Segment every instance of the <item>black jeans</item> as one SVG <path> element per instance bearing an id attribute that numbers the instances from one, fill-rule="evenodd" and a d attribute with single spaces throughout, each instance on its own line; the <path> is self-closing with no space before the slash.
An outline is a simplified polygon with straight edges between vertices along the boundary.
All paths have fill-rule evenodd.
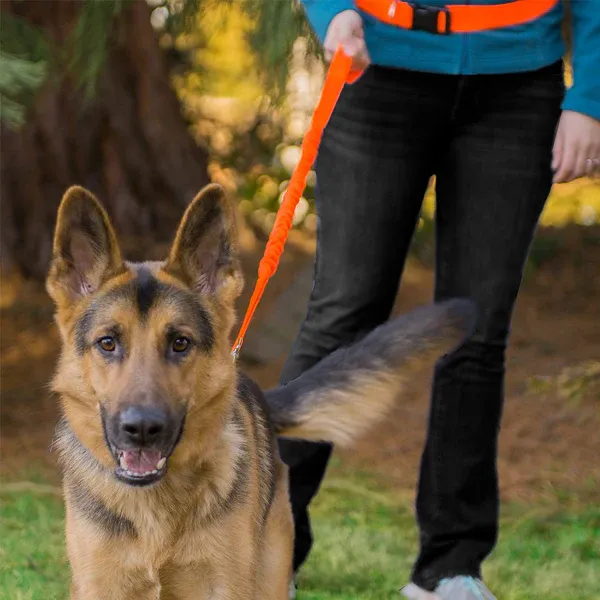
<path id="1" fill-rule="evenodd" d="M 460 350 L 440 361 L 435 368 L 427 439 L 422 458 L 417 499 L 417 517 L 420 530 L 420 553 L 413 570 L 413 582 L 432 590 L 441 578 L 459 574 L 479 576 L 481 563 L 495 545 L 498 529 L 497 441 L 503 404 L 504 360 L 511 316 L 534 231 L 551 186 L 551 149 L 564 91 L 561 62 L 538 71 L 519 74 L 476 76 L 439 75 L 371 67 L 356 84 L 346 87 L 325 132 L 316 165 L 317 180 L 318 242 L 313 288 L 306 317 L 285 366 L 281 383 L 289 382 L 337 348 L 350 343 L 389 318 L 428 180 L 433 173 L 437 176 L 435 300 L 467 296 L 477 301 L 480 312 L 475 334 Z M 294 569 L 304 561 L 313 543 L 307 509 L 322 480 L 331 451 L 330 445 L 281 440 L 282 459 L 290 466 L 291 499 L 296 525 Z"/>

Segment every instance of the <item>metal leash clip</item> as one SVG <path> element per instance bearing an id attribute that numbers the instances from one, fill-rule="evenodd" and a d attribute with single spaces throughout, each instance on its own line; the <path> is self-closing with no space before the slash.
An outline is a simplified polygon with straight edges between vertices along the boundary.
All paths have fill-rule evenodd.
<path id="1" fill-rule="evenodd" d="M 244 339 L 240 338 L 237 343 L 234 347 L 231 352 L 231 354 L 235 362 L 238 359 Z"/>

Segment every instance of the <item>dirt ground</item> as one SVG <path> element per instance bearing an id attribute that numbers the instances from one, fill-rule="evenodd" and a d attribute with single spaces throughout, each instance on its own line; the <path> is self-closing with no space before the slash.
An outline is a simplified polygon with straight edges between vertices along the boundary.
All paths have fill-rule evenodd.
<path id="1" fill-rule="evenodd" d="M 508 357 L 507 395 L 500 447 L 501 490 L 505 498 L 527 500 L 561 489 L 588 489 L 600 480 L 600 427 L 600 230 L 575 228 L 560 231 L 560 252 L 527 276 L 517 305 Z M 52 307 L 41 285 L 3 280 L 0 322 L 1 347 L 1 475 L 22 478 L 24 473 L 46 471 L 52 480 L 57 477 L 50 444 L 58 412 L 56 399 L 47 391 L 60 343 L 52 319 Z M 360 441 L 353 450 L 342 453 L 344 467 L 369 471 L 405 491 L 413 489 L 426 428 L 430 368 L 412 382 L 404 401 L 383 424 Z M 295 275 L 311 261 L 312 242 L 295 237 L 288 246 L 279 271 L 269 287 L 258 318 L 265 317 L 279 293 L 291 282 Z M 408 265 L 395 310 L 400 313 L 430 300 L 432 293 L 432 270 L 414 262 Z M 243 249 L 244 266 L 249 284 L 239 307 L 244 310 L 262 247 L 247 231 Z M 284 358 L 268 365 L 242 365 L 263 386 L 275 385 Z"/>

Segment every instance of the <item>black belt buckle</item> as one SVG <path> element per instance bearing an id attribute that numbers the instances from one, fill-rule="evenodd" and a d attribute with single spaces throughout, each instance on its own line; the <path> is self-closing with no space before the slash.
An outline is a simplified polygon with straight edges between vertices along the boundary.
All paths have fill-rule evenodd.
<path id="1" fill-rule="evenodd" d="M 437 7 L 426 5 L 414 4 L 410 4 L 413 10 L 413 20 L 411 28 L 412 30 L 428 32 L 434 34 L 450 34 L 450 13 L 447 7 Z M 444 31 L 438 31 L 438 17 L 441 13 L 445 13 L 446 17 L 445 22 L 446 25 Z"/>

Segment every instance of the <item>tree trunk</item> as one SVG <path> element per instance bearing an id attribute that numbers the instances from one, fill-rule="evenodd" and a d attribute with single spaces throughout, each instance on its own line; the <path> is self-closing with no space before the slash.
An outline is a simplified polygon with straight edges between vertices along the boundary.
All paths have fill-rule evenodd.
<path id="1" fill-rule="evenodd" d="M 17 131 L 2 127 L 1 170 L 1 246 L 3 271 L 13 270 L 27 277 L 43 278 L 51 255 L 52 233 L 58 203 L 65 189 L 72 184 L 84 185 L 96 193 L 106 206 L 120 235 L 127 239 L 135 257 L 156 255 L 157 242 L 163 242 L 173 234 L 173 229 L 185 206 L 202 186 L 208 182 L 206 150 L 197 146 L 190 134 L 176 95 L 171 87 L 168 68 L 150 21 L 150 10 L 144 0 L 134 0 L 116 17 L 109 56 L 92 102 L 86 104 L 72 80 L 65 76 L 59 83 L 49 82 L 40 93 L 25 125 Z M 43 29 L 62 48 L 77 19 L 81 4 L 80 0 L 2 0 L 2 11 L 14 14 Z"/>

